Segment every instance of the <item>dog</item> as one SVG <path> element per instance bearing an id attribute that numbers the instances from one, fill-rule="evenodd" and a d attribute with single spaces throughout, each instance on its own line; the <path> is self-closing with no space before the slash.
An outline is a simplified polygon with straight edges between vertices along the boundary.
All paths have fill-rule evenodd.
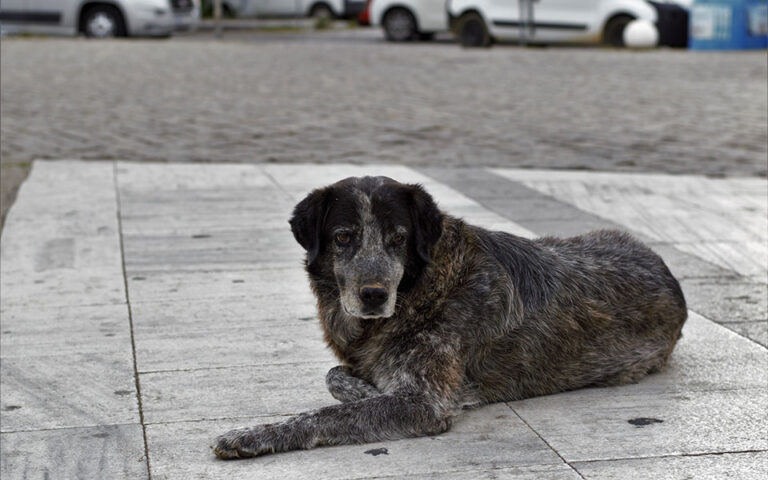
<path id="1" fill-rule="evenodd" d="M 217 438 L 213 452 L 222 459 L 241 458 L 324 445 L 355 444 L 437 434 L 449 430 L 452 418 L 464 408 L 555 393 L 585 387 L 631 384 L 666 364 L 688 315 L 685 300 L 678 282 L 658 255 L 626 233 L 604 230 L 564 239 L 546 237 L 534 240 L 472 226 L 439 210 L 433 198 L 420 185 L 403 184 L 386 177 L 351 178 L 312 192 L 296 206 L 289 224 L 297 241 L 306 251 L 305 265 L 317 303 L 325 340 L 342 364 L 328 371 L 326 382 L 329 392 L 342 403 L 301 414 L 279 423 L 234 430 Z"/>

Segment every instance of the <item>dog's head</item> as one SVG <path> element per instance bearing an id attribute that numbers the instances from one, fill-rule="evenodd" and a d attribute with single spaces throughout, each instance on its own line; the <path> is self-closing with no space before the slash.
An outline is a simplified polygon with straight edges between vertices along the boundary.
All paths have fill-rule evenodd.
<path id="1" fill-rule="evenodd" d="M 323 283 L 333 282 L 344 310 L 351 316 L 365 318 L 389 317 L 394 313 L 398 292 L 410 287 L 430 260 L 430 252 L 441 236 L 443 215 L 438 209 L 433 199 L 420 185 L 402 184 L 386 177 L 351 177 L 327 187 L 313 191 L 295 207 L 290 224 L 295 238 L 307 252 L 307 269 L 311 276 Z"/>

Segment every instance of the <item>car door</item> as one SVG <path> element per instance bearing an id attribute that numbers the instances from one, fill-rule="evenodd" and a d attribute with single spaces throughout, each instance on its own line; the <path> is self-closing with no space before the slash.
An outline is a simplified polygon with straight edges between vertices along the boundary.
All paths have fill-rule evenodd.
<path id="1" fill-rule="evenodd" d="M 41 21 L 37 22 L 38 29 L 41 33 L 73 35 L 77 33 L 77 18 L 79 11 L 81 0 L 28 0 L 32 10 L 39 13 Z"/>
<path id="2" fill-rule="evenodd" d="M 587 35 L 598 17 L 600 0 L 538 0 L 534 5 L 534 22 L 535 26 L 534 39 L 544 41 L 562 41 L 578 39 Z"/>
<path id="3" fill-rule="evenodd" d="M 68 28 L 65 22 L 67 18 L 72 16 L 77 7 L 79 0 L 0 0 L 0 21 L 12 31 L 20 31 L 33 33 L 54 34 L 66 33 L 71 34 L 75 33 L 73 28 Z"/>
<path id="4" fill-rule="evenodd" d="M 0 0 L 0 23 L 3 32 L 12 33 L 23 33 L 27 32 L 27 26 L 26 19 L 29 12 L 29 0 Z"/>
<path id="5" fill-rule="evenodd" d="M 429 32 L 442 31 L 447 29 L 447 18 L 445 10 L 445 0 L 421 0 L 414 2 L 419 15 L 419 27 L 421 31 Z"/>
<path id="6" fill-rule="evenodd" d="M 304 14 L 301 10 L 303 2 L 303 0 L 250 0 L 256 4 L 257 15 L 263 17 L 279 17 L 294 16 Z"/>
<path id="7" fill-rule="evenodd" d="M 494 37 L 511 39 L 519 37 L 519 23 L 520 19 L 519 8 L 519 0 L 488 0 L 488 7 L 485 13 L 489 29 Z"/>

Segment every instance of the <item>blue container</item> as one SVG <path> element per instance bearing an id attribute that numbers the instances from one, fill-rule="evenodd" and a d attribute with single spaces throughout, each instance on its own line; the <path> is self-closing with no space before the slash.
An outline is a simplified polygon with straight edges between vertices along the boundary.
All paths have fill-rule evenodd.
<path id="1" fill-rule="evenodd" d="M 768 2 L 764 0 L 696 0 L 691 7 L 689 29 L 689 48 L 693 50 L 718 50 L 763 49 L 768 48 Z"/>

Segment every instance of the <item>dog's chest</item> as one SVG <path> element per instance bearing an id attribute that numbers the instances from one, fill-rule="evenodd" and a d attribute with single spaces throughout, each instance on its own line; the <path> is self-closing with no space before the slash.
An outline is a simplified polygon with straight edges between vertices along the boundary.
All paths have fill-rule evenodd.
<path id="1" fill-rule="evenodd" d="M 396 374 L 402 352 L 397 348 L 403 343 L 397 341 L 399 332 L 384 328 L 371 328 L 365 335 L 350 343 L 348 350 L 349 363 L 357 375 L 380 388 L 389 383 L 389 379 Z"/>

